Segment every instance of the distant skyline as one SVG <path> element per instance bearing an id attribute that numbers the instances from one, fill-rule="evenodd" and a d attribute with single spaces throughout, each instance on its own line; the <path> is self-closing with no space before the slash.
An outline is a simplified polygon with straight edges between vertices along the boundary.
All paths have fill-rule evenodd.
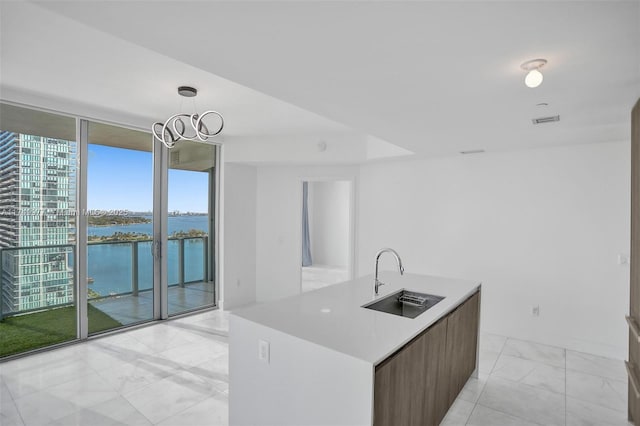
<path id="1" fill-rule="evenodd" d="M 153 207 L 153 181 L 152 154 L 148 152 L 90 144 L 89 148 L 88 171 L 88 194 L 87 205 L 89 210 L 110 210 L 119 209 L 135 211 L 151 211 Z M 208 189 L 208 173 L 198 172 L 169 169 L 168 211 L 195 212 L 206 213 L 208 201 L 207 193 Z"/>

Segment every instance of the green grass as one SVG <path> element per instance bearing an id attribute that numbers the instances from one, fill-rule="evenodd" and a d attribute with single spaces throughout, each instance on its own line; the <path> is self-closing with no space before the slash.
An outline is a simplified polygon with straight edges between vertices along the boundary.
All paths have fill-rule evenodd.
<path id="1" fill-rule="evenodd" d="M 76 339 L 76 308 L 72 307 L 57 308 L 46 311 L 6 318 L 0 322 L 0 357 L 11 355 L 47 346 Z M 89 334 L 119 327 L 123 325 L 90 304 L 88 310 Z"/>

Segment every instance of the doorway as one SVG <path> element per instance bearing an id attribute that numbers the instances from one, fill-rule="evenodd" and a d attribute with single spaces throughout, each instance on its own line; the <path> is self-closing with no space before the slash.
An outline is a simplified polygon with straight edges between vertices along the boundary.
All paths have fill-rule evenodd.
<path id="1" fill-rule="evenodd" d="M 354 214 L 353 180 L 302 180 L 302 202 L 301 209 L 302 221 L 300 291 L 304 292 L 311 291 L 348 280 L 353 277 L 353 222 Z"/>

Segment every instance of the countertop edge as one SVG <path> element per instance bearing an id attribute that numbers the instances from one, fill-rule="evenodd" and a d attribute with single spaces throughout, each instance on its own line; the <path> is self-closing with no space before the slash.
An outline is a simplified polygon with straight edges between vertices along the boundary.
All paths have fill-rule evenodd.
<path id="1" fill-rule="evenodd" d="M 273 332 L 282 334 L 318 347 L 327 350 L 331 351 L 336 353 L 350 358 L 359 362 L 371 365 L 374 369 L 377 363 L 373 363 L 369 360 L 361 358 L 349 353 L 327 346 L 321 344 L 312 340 L 308 339 L 295 335 L 287 333 L 284 331 L 256 321 L 239 315 L 234 315 L 231 311 L 229 316 L 233 316 L 238 319 L 249 322 L 258 326 L 263 327 L 272 331 Z M 401 348 L 404 344 L 400 346 Z"/>
<path id="2" fill-rule="evenodd" d="M 307 332 L 303 329 L 290 327 L 286 325 L 289 321 L 289 316 L 283 323 L 284 313 L 292 305 L 298 312 L 300 307 L 294 303 L 306 299 L 307 304 L 315 294 L 321 294 L 326 289 L 331 292 L 328 288 L 348 285 L 353 286 L 359 281 L 368 283 L 372 276 L 364 276 L 351 281 L 341 283 L 308 293 L 303 293 L 289 296 L 276 300 L 241 308 L 235 312 L 231 311 L 229 315 L 292 337 L 304 342 L 310 343 L 368 364 L 374 368 L 387 359 L 418 336 L 455 310 L 463 303 L 476 293 L 482 291 L 482 281 L 417 274 L 405 274 L 415 281 L 416 279 L 437 280 L 434 285 L 446 285 L 453 283 L 465 286 L 450 296 L 445 297 L 450 300 L 443 308 L 442 312 L 433 312 L 433 316 L 407 333 L 402 333 L 399 340 L 391 339 L 392 344 L 384 345 L 377 350 L 355 350 L 356 346 L 345 346 L 344 342 L 336 345 L 333 340 L 323 341 L 314 334 L 316 330 Z M 405 283 L 397 282 L 389 287 L 390 293 L 379 295 L 382 299 L 392 292 L 415 285 L 410 282 Z M 357 307 L 363 307 L 363 296 L 357 292 L 351 295 L 356 299 Z M 265 314 L 270 311 L 275 312 L 270 305 L 284 309 L 272 316 Z M 428 289 L 414 289 L 416 290 L 445 295 L 435 290 Z M 312 320 L 309 324 L 317 324 L 317 320 Z M 386 313 L 377 313 L 376 315 L 390 315 Z M 324 302 L 322 306 L 318 305 L 312 308 L 324 307 Z"/>

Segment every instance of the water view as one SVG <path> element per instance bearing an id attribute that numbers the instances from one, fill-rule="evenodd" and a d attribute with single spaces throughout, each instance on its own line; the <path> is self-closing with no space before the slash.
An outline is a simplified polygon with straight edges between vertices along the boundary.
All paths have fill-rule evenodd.
<path id="1" fill-rule="evenodd" d="M 105 296 L 117 294 L 128 293 L 132 291 L 132 250 L 137 247 L 138 261 L 138 286 L 140 290 L 151 289 L 153 284 L 153 261 L 150 241 L 127 241 L 122 242 L 103 244 L 88 244 L 88 263 L 89 289 L 92 296 Z M 199 281 L 203 280 L 203 251 L 204 247 L 202 238 L 184 240 L 184 264 L 185 282 Z M 142 234 L 152 236 L 152 222 L 123 225 L 93 226 L 88 227 L 88 237 L 107 237 L 116 233 L 131 234 Z M 168 216 L 168 236 L 181 232 L 187 233 L 192 230 L 208 233 L 208 216 Z M 167 249 L 168 267 L 168 285 L 179 284 L 179 240 L 169 240 Z"/>

